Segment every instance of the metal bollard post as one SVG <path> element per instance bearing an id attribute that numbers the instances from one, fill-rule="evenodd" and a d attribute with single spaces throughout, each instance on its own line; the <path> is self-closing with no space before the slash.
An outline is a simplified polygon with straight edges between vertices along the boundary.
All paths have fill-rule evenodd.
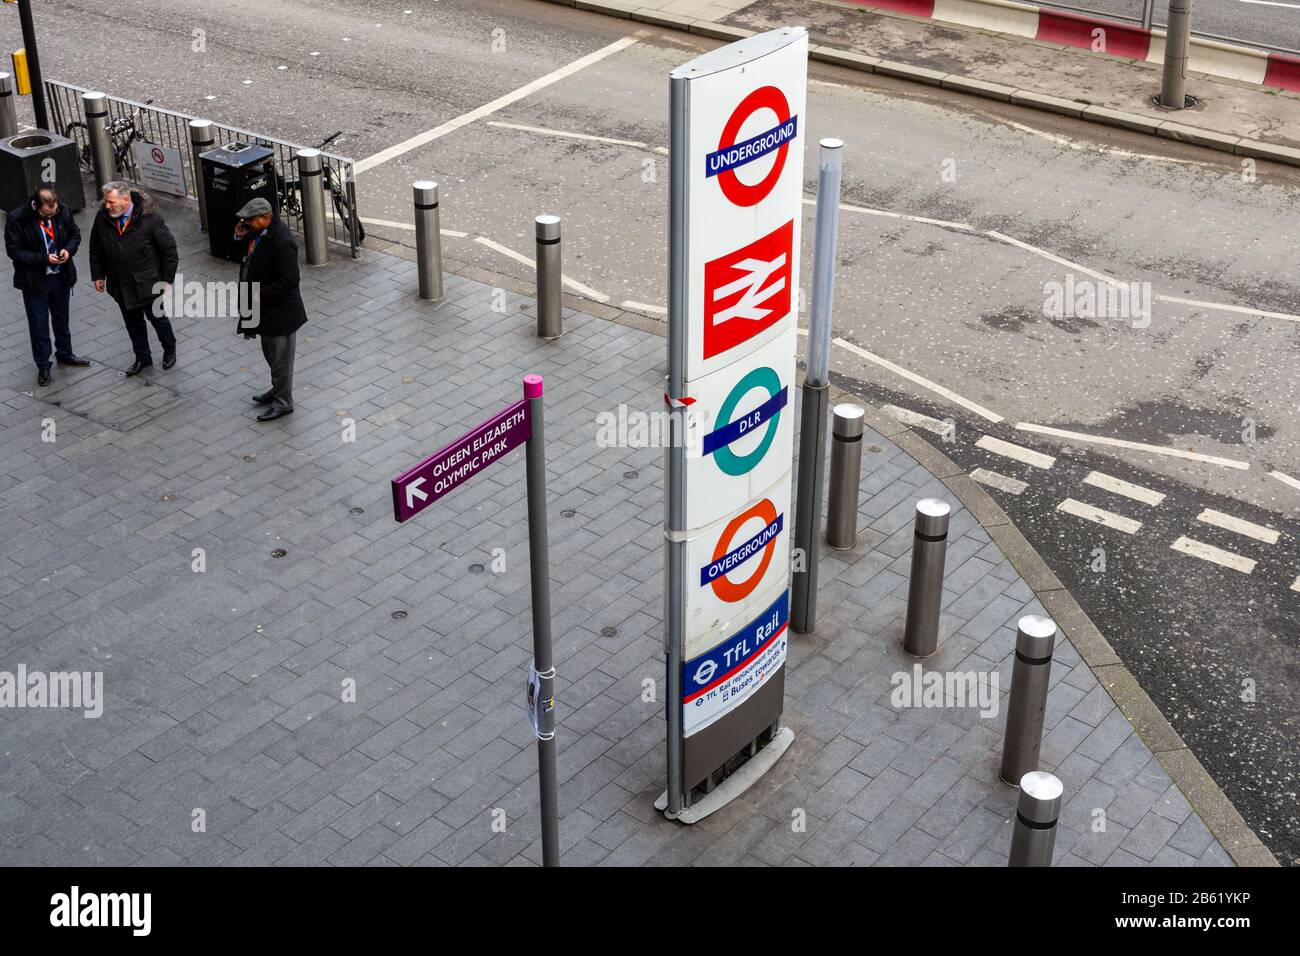
<path id="1" fill-rule="evenodd" d="M 318 149 L 308 148 L 297 152 L 300 193 L 302 198 L 303 228 L 307 264 L 322 265 L 328 261 L 325 220 L 325 204 L 321 154 Z"/>
<path id="2" fill-rule="evenodd" d="M 420 180 L 413 183 L 413 196 L 416 239 L 419 299 L 433 301 L 443 297 L 442 261 L 440 235 L 439 189 L 437 181 Z"/>
<path id="3" fill-rule="evenodd" d="M 16 135 L 18 131 L 13 80 L 9 73 L 0 72 L 0 139 Z"/>
<path id="4" fill-rule="evenodd" d="M 1192 11 L 1192 0 L 1170 0 L 1167 10 L 1167 22 L 1161 92 L 1159 96 L 1159 105 L 1171 110 L 1181 110 L 1187 107 L 1186 84 L 1190 50 L 1190 31 Z"/>
<path id="5" fill-rule="evenodd" d="M 105 94 L 97 91 L 83 93 L 83 112 L 86 124 L 96 184 L 96 191 L 100 191 L 105 183 L 116 180 L 118 176 L 111 141 L 107 130 L 108 112 L 108 102 Z"/>
<path id="6" fill-rule="evenodd" d="M 841 403 L 833 407 L 832 449 L 826 541 L 830 547 L 841 550 L 852 549 L 856 543 L 859 490 L 861 471 L 861 450 L 865 411 L 861 406 L 850 403 Z"/>
<path id="7" fill-rule="evenodd" d="M 207 196 L 205 192 L 200 158 L 201 154 L 214 148 L 215 142 L 211 121 L 199 119 L 189 121 L 191 169 L 195 191 L 198 201 L 201 231 L 208 232 Z"/>
<path id="8" fill-rule="evenodd" d="M 1025 774 L 1020 781 L 1020 791 L 1009 856 L 1008 866 L 1051 866 L 1057 823 L 1061 807 L 1063 786 L 1059 779 L 1050 773 L 1034 771 Z"/>
<path id="9" fill-rule="evenodd" d="M 538 312 L 538 338 L 553 339 L 563 334 L 561 303 L 562 264 L 561 259 L 561 218 L 554 215 L 541 215 L 535 218 L 536 246 L 536 265 Z"/>
<path id="10" fill-rule="evenodd" d="M 945 569 L 947 536 L 951 509 L 947 503 L 933 498 L 917 501 L 913 548 L 903 649 L 913 657 L 923 658 L 934 654 L 937 648 L 942 590 Z"/>
<path id="11" fill-rule="evenodd" d="M 1007 705 L 1008 709 L 1000 776 L 1004 782 L 1015 785 L 1026 775 L 1037 769 L 1055 638 L 1058 629 L 1053 619 L 1038 615 L 1026 615 L 1019 620 L 1012 680 Z"/>

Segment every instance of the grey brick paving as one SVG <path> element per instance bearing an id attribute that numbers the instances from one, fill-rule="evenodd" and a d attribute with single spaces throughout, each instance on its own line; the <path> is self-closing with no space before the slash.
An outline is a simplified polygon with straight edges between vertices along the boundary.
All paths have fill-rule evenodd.
<path id="1" fill-rule="evenodd" d="M 597 448 L 596 411 L 660 408 L 663 339 L 570 311 L 562 340 L 539 346 L 525 315 L 492 313 L 490 287 L 452 275 L 438 309 L 414 299 L 414 265 L 374 252 L 303 271 L 310 323 L 299 338 L 297 414 L 270 427 L 254 423 L 248 397 L 264 384 L 261 356 L 222 320 L 177 319 L 181 364 L 126 381 L 131 349 L 115 307 L 80 287 L 73 301 L 75 347 L 99 363 L 89 371 L 55 370 L 55 385 L 36 393 L 19 297 L 0 297 L 0 575 L 0 668 L 103 670 L 106 704 L 99 721 L 54 711 L 0 711 L 0 864 L 235 865 L 535 865 L 540 862 L 535 747 L 518 705 L 531 648 L 521 455 L 507 459 L 415 521 L 396 527 L 387 508 L 389 477 L 519 395 L 521 374 L 537 370 L 547 379 L 553 594 L 559 690 L 560 841 L 568 865 L 1004 865 L 1013 793 L 996 779 L 1003 720 L 963 708 L 894 708 L 891 676 L 912 669 L 900 646 L 910 555 L 912 501 L 945 489 L 894 444 L 867 431 L 858 549 L 823 556 L 817 635 L 791 637 L 785 721 L 797 732 L 792 750 L 742 799 L 692 828 L 665 821 L 652 804 L 664 786 L 662 702 L 642 701 L 643 680 L 662 678 L 660 641 L 662 453 L 652 448 Z M 1060 865 L 1231 865 L 1226 854 L 1066 640 L 1057 648 L 1042 759 L 1067 785 L 1056 862 Z M 1016 618 L 1042 608 L 971 514 L 957 505 L 951 523 L 941 651 L 925 668 L 996 671 L 1006 694 Z M 230 279 L 234 267 L 210 259 L 192 212 L 167 203 L 187 279 Z M 41 419 L 57 422 L 57 442 L 40 441 Z M 341 441 L 342 418 L 356 419 L 357 442 Z M 192 572 L 193 548 L 205 548 L 207 571 Z M 504 573 L 491 571 L 495 548 L 507 555 Z M 208 826 L 195 833 L 191 814 L 201 807 Z"/>

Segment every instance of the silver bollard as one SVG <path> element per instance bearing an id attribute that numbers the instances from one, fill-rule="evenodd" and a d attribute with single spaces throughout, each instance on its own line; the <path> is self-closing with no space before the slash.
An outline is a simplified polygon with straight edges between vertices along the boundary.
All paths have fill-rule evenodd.
<path id="1" fill-rule="evenodd" d="M 94 171 L 97 192 L 101 190 L 104 184 L 118 178 L 112 144 L 107 128 L 109 111 L 107 98 L 104 93 L 96 91 L 83 93 L 83 110 Z"/>
<path id="2" fill-rule="evenodd" d="M 18 131 L 13 79 L 9 73 L 0 72 L 0 139 L 16 135 Z"/>
<path id="3" fill-rule="evenodd" d="M 904 641 L 904 651 L 914 657 L 923 658 L 931 656 L 937 650 L 950 506 L 939 499 L 927 498 L 917 502 Z"/>
<path id="4" fill-rule="evenodd" d="M 1050 773 L 1035 771 L 1025 774 L 1020 781 L 1020 791 L 1009 856 L 1008 865 L 1013 867 L 1036 866 L 1051 866 L 1056 832 L 1062 800 L 1063 786 L 1059 779 Z"/>
<path id="5" fill-rule="evenodd" d="M 538 313 L 538 338 L 553 339 L 563 334 L 561 303 L 562 266 L 561 257 L 561 218 L 554 215 L 540 215 L 535 218 L 536 244 L 536 262 Z"/>
<path id="6" fill-rule="evenodd" d="M 325 205 L 321 152 L 317 149 L 307 148 L 296 153 L 303 215 L 303 229 L 307 264 L 321 265 L 329 261 L 326 242 Z"/>
<path id="7" fill-rule="evenodd" d="M 201 154 L 214 148 L 215 142 L 211 121 L 199 119 L 189 121 L 191 170 L 195 192 L 198 199 L 201 232 L 208 232 L 207 199 L 203 184 L 202 165 L 200 159 Z"/>
<path id="8" fill-rule="evenodd" d="M 826 541 L 830 547 L 841 550 L 852 549 L 856 544 L 856 537 L 862 453 L 862 440 L 865 410 L 861 406 L 850 403 L 841 403 L 833 407 L 832 445 Z"/>
<path id="9" fill-rule="evenodd" d="M 433 301 L 443 297 L 442 261 L 440 235 L 439 189 L 437 181 L 420 180 L 413 183 L 413 197 L 416 240 L 419 299 Z"/>
<path id="10" fill-rule="evenodd" d="M 1008 709 L 1000 776 L 1005 783 L 1016 785 L 1027 774 L 1037 770 L 1051 668 L 1052 656 L 1057 629 L 1055 622 L 1050 618 L 1038 615 L 1027 615 L 1019 619 L 1011 686 L 1007 704 Z"/>

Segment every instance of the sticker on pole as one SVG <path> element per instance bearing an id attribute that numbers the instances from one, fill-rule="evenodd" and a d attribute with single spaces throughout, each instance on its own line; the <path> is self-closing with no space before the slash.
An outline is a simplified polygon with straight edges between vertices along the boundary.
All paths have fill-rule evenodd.
<path id="1" fill-rule="evenodd" d="M 711 724 L 742 703 L 769 680 L 779 670 L 786 657 L 789 591 L 782 591 L 774 602 L 736 634 L 707 651 L 686 661 L 683 666 L 683 735 L 688 737 Z"/>

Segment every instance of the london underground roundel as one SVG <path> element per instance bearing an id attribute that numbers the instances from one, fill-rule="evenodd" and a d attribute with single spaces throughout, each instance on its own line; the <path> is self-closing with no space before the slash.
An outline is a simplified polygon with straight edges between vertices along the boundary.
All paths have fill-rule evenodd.
<path id="1" fill-rule="evenodd" d="M 792 115 L 787 99 L 779 88 L 769 85 L 758 88 L 746 96 L 732 113 L 724 127 L 716 150 L 706 157 L 706 176 L 715 177 L 725 196 L 736 206 L 747 207 L 756 205 L 767 197 L 781 177 L 791 142 L 797 135 L 798 117 Z M 777 125 L 739 142 L 740 130 L 747 120 L 760 111 L 769 111 L 776 115 Z M 755 184 L 745 184 L 735 170 L 775 152 L 774 162 L 765 176 Z"/>

